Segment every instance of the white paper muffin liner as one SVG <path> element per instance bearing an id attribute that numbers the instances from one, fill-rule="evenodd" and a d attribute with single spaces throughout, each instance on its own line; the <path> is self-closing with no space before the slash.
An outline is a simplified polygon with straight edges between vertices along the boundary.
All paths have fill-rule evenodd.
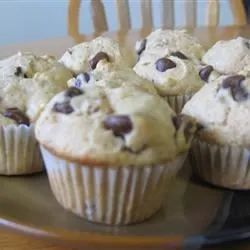
<path id="1" fill-rule="evenodd" d="M 39 172 L 43 170 L 43 164 L 38 143 L 37 142 L 34 135 L 34 126 L 18 125 L 10 125 L 6 126 L 2 126 L 0 130 L 0 175 L 18 175 L 29 174 Z"/>
<path id="2" fill-rule="evenodd" d="M 178 114 L 179 112 L 180 114 L 185 104 L 191 99 L 193 95 L 191 94 L 187 95 L 173 95 L 165 96 L 164 99 L 168 102 L 170 107 Z"/>
<path id="3" fill-rule="evenodd" d="M 180 156 L 173 162 L 163 165 L 139 167 L 131 167 L 127 166 L 121 167 L 107 167 L 82 165 L 66 161 L 55 156 L 43 147 L 41 149 L 48 175 L 51 188 L 58 202 L 66 209 L 90 221 L 112 225 L 124 225 L 142 221 L 153 215 L 161 206 L 167 190 L 167 183 L 175 176 L 182 165 L 185 159 L 186 154 Z"/>
<path id="4" fill-rule="evenodd" d="M 190 156 L 191 163 L 195 174 L 207 182 L 215 185 L 232 189 L 250 189 L 250 150 L 246 148 L 235 146 L 210 144 L 204 141 L 202 141 L 196 138 L 193 142 L 191 149 Z"/>

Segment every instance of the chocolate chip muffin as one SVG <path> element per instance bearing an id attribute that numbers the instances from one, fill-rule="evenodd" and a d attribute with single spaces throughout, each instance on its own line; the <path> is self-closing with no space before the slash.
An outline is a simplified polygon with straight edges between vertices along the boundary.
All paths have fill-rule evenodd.
<path id="1" fill-rule="evenodd" d="M 231 75 L 229 76 L 223 76 L 214 81 L 207 84 L 197 93 L 193 97 L 185 106 L 183 110 L 184 114 L 189 115 L 196 119 L 200 126 L 200 130 L 192 148 L 192 160 L 195 171 L 200 177 L 206 181 L 219 186 L 236 189 L 250 189 L 250 181 L 248 173 L 250 166 L 249 160 L 250 132 L 249 120 L 250 110 L 250 78 L 243 75 Z"/>
<path id="2" fill-rule="evenodd" d="M 64 54 L 59 61 L 65 65 L 69 69 L 76 74 L 88 72 L 92 70 L 98 69 L 102 71 L 108 71 L 110 67 L 115 68 L 120 68 L 128 66 L 131 62 L 132 59 L 128 56 L 128 52 L 124 49 L 120 47 L 118 43 L 113 40 L 109 38 L 103 37 L 99 37 L 89 42 L 84 42 L 73 47 L 67 50 Z"/>
<path id="3" fill-rule="evenodd" d="M 153 32 L 146 38 L 140 42 L 137 42 L 136 47 L 136 51 L 138 55 L 138 61 L 134 67 L 134 70 L 139 76 L 152 82 L 160 95 L 166 99 L 174 110 L 179 114 L 187 100 L 191 99 L 191 96 L 203 86 L 203 81 L 199 75 L 199 71 L 200 59 L 204 52 L 203 48 L 196 39 L 184 31 L 172 30 L 161 30 L 161 29 Z"/>
<path id="4" fill-rule="evenodd" d="M 221 74 L 237 74 L 250 64 L 250 40 L 242 37 L 238 37 L 227 41 L 219 41 L 214 44 L 203 56 L 202 61 L 206 64 L 211 66 L 217 71 Z"/>
<path id="5" fill-rule="evenodd" d="M 186 102 L 197 91 L 203 86 L 203 80 L 199 77 L 198 65 L 192 60 L 182 53 L 180 52 L 176 52 L 171 54 L 163 54 L 159 55 L 157 54 L 145 53 L 141 55 L 139 60 L 134 67 L 134 71 L 140 76 L 145 79 L 151 81 L 157 90 L 160 96 L 164 97 L 175 111 L 179 113 Z"/>
<path id="6" fill-rule="evenodd" d="M 141 221 L 151 216 L 161 207 L 162 201 L 165 197 L 166 185 L 171 177 L 175 176 L 181 166 L 190 142 L 195 126 L 192 120 L 185 116 L 177 117 L 164 100 L 160 97 L 130 86 L 111 88 L 99 87 L 95 85 L 86 85 L 81 89 L 72 87 L 54 97 L 47 106 L 37 122 L 35 131 L 36 137 L 41 144 L 43 156 L 48 174 L 51 187 L 56 198 L 63 207 L 91 221 L 109 224 L 127 224 Z"/>
<path id="7" fill-rule="evenodd" d="M 183 57 L 185 54 L 189 58 L 196 60 L 200 60 L 202 57 L 205 51 L 197 39 L 189 34 L 188 34 L 186 30 L 172 30 L 168 29 L 166 30 L 160 29 L 156 29 L 158 30 L 153 31 L 150 35 L 140 41 L 137 42 L 135 47 L 138 57 L 145 53 L 155 54 L 159 56 L 165 56 L 163 55 L 179 52 L 179 57 Z"/>
<path id="8" fill-rule="evenodd" d="M 34 136 L 34 123 L 44 107 L 53 96 L 67 87 L 67 82 L 72 76 L 71 72 L 53 58 L 49 56 L 37 56 L 30 53 L 20 53 L 0 61 L 0 120 L 1 136 L 0 151 L 0 174 L 11 175 L 26 174 L 42 171 L 42 162 L 40 155 L 39 148 Z"/>

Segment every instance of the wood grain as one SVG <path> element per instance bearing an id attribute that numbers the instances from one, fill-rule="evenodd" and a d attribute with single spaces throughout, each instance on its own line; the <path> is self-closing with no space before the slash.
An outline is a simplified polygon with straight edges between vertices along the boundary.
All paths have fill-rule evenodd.
<path id="1" fill-rule="evenodd" d="M 197 17 L 196 10 L 197 0 L 189 0 L 185 2 L 185 12 L 186 26 L 189 27 L 195 27 L 196 25 L 196 15 Z"/>
<path id="2" fill-rule="evenodd" d="M 0 249 L 3 250 L 78 250 L 75 248 L 71 248 L 65 247 L 65 248 L 60 245 L 57 245 L 53 243 L 41 240 L 34 240 L 28 237 L 0 230 Z"/>
<path id="3" fill-rule="evenodd" d="M 173 0 L 165 1 L 167 0 L 162 0 L 162 10 L 161 8 L 162 16 L 161 14 L 162 22 L 162 26 L 167 27 L 174 27 L 175 20 L 174 15 L 174 2 Z"/>
<path id="4" fill-rule="evenodd" d="M 206 16 L 205 25 L 208 26 L 217 26 L 219 22 L 219 18 L 220 10 L 219 0 L 208 0 L 207 3 Z"/>
<path id="5" fill-rule="evenodd" d="M 119 27 L 119 29 L 122 29 L 126 31 L 130 29 L 131 27 L 130 16 L 128 0 L 116 0 L 117 16 Z"/>

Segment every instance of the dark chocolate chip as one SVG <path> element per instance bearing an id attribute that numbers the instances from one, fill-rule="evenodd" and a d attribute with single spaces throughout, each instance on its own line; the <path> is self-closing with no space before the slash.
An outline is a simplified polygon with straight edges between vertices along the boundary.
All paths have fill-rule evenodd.
<path id="1" fill-rule="evenodd" d="M 8 110 L 7 108 L 3 114 L 4 116 L 16 121 L 17 124 L 24 124 L 28 126 L 30 125 L 30 123 L 29 119 L 26 115 L 26 114 L 22 112 L 22 111 L 17 108 L 8 108 Z"/>
<path id="2" fill-rule="evenodd" d="M 133 128 L 132 123 L 128 115 L 111 115 L 109 117 L 108 115 L 104 121 L 104 127 L 107 129 L 112 130 L 115 136 L 122 136 L 123 138 L 124 134 L 125 134 L 129 133 L 132 129 Z"/>
<path id="3" fill-rule="evenodd" d="M 145 49 L 146 48 L 147 40 L 148 39 L 143 39 L 140 43 L 140 45 L 136 52 L 137 52 L 137 55 L 140 56 Z"/>
<path id="4" fill-rule="evenodd" d="M 168 69 L 174 68 L 176 67 L 176 63 L 169 59 L 165 58 L 161 58 L 157 60 L 155 64 L 157 70 L 161 72 L 165 72 Z"/>
<path id="5" fill-rule="evenodd" d="M 74 87 L 70 87 L 66 90 L 65 95 L 67 97 L 72 97 L 70 98 L 81 95 L 82 93 L 83 95 L 83 91 L 81 89 Z"/>
<path id="6" fill-rule="evenodd" d="M 55 103 L 52 110 L 59 113 L 69 114 L 73 112 L 74 111 L 69 101 L 65 101 L 67 102 L 59 103 Z"/>
<path id="7" fill-rule="evenodd" d="M 72 49 L 69 49 L 67 50 L 70 55 L 72 55 L 73 52 Z"/>
<path id="8" fill-rule="evenodd" d="M 250 49 L 250 43 L 249 42 L 245 42 L 246 47 L 249 49 Z"/>
<path id="9" fill-rule="evenodd" d="M 210 75 L 213 70 L 213 67 L 210 65 L 209 65 L 205 67 L 200 70 L 199 73 L 200 78 L 204 81 L 207 82 Z"/>
<path id="10" fill-rule="evenodd" d="M 189 58 L 186 56 L 186 55 L 179 51 L 177 51 L 172 53 L 171 54 L 171 55 L 179 58 L 185 60 Z"/>
<path id="11" fill-rule="evenodd" d="M 16 70 L 14 74 L 17 76 L 21 76 L 23 74 L 22 69 L 19 65 L 16 69 Z"/>
<path id="12" fill-rule="evenodd" d="M 224 79 L 222 83 L 222 87 L 226 89 L 229 88 L 230 88 L 231 94 L 234 100 L 239 102 L 248 99 L 249 95 L 247 91 L 242 85 L 242 81 L 245 80 L 245 76 L 241 75 L 233 75 L 235 76 L 231 76 Z"/>
<path id="13" fill-rule="evenodd" d="M 28 76 L 25 72 L 24 74 L 22 67 L 18 66 L 17 68 L 16 66 L 16 70 L 14 74 L 19 77 L 20 76 L 21 77 L 28 78 Z"/>
<path id="14" fill-rule="evenodd" d="M 98 52 L 89 62 L 91 69 L 93 69 L 94 70 L 99 62 L 100 61 L 105 59 L 106 60 L 109 62 L 110 60 L 108 54 L 104 52 Z"/>
<path id="15" fill-rule="evenodd" d="M 241 75 L 235 75 L 228 77 L 223 80 L 222 85 L 223 88 L 231 88 L 237 86 L 239 86 L 244 79 L 245 81 L 245 76 Z"/>
<path id="16" fill-rule="evenodd" d="M 86 73 L 82 73 L 78 75 L 77 76 L 74 85 L 75 83 L 75 87 L 80 88 L 84 83 L 88 83 L 90 79 L 90 75 L 89 74 L 85 72 Z"/>

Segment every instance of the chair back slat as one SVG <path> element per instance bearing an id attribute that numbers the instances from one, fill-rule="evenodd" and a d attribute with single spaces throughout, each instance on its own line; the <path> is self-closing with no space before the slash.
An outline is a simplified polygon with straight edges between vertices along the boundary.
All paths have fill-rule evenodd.
<path id="1" fill-rule="evenodd" d="M 68 7 L 68 31 L 69 35 L 73 36 L 73 37 L 78 34 L 79 28 L 79 14 L 80 4 L 81 4 L 80 0 L 73 0 L 75 1 L 70 1 Z"/>
<path id="2" fill-rule="evenodd" d="M 91 8 L 93 24 L 95 32 L 102 32 L 108 30 L 108 27 L 105 12 L 103 4 L 101 0 L 92 0 L 91 3 Z"/>
<path id="3" fill-rule="evenodd" d="M 174 27 L 175 24 L 174 19 L 174 0 L 170 0 L 166 1 L 167 0 L 162 0 L 161 19 L 162 26 L 170 28 Z"/>
<path id="4" fill-rule="evenodd" d="M 131 27 L 130 16 L 128 0 L 116 0 L 117 16 L 118 23 L 119 25 L 119 29 L 125 30 L 129 30 Z"/>
<path id="5" fill-rule="evenodd" d="M 205 25 L 210 26 L 217 26 L 219 22 L 219 1 L 217 0 L 208 0 L 207 4 L 207 8 L 206 15 Z"/>
<path id="6" fill-rule="evenodd" d="M 133 30 L 130 11 L 129 0 L 95 0 L 90 0 L 93 26 L 93 35 L 95 36 L 105 31 L 108 31 L 108 27 L 104 5 L 105 7 L 112 5 L 105 5 L 110 1 L 115 2 L 115 12 L 117 12 L 117 17 L 119 33 L 125 33 L 132 29 Z M 154 25 L 153 13 L 156 15 L 160 14 L 161 22 L 161 26 L 175 29 L 178 18 L 174 15 L 182 12 L 175 13 L 175 4 L 177 0 L 157 0 L 159 4 L 152 6 L 157 1 L 151 0 L 131 0 L 131 5 L 134 1 L 138 1 L 140 4 L 141 19 L 142 23 L 141 28 L 142 34 L 146 34 L 153 29 Z M 220 5 L 225 0 L 182 0 L 184 8 L 184 16 L 185 22 L 184 26 L 193 28 L 198 26 L 197 12 L 199 4 L 202 1 L 205 3 L 205 22 L 201 25 L 210 26 L 218 26 L 220 14 L 224 11 Z M 85 38 L 85 35 L 82 35 L 79 30 L 79 16 L 81 3 L 83 8 L 86 8 L 88 0 L 69 0 L 68 13 L 68 33 L 78 42 Z M 228 0 L 229 6 L 232 12 L 234 24 L 239 26 L 247 24 L 247 17 L 242 0 Z M 157 6 L 157 11 L 151 11 L 154 6 Z M 134 18 L 139 18 L 140 13 Z"/>
<path id="7" fill-rule="evenodd" d="M 196 12 L 197 8 L 196 9 L 197 3 L 197 1 L 195 0 L 189 0 L 185 1 L 185 25 L 188 27 L 195 27 L 196 25 L 196 16 L 197 16 Z"/>
<path id="8" fill-rule="evenodd" d="M 232 12 L 234 19 L 234 23 L 237 25 L 245 25 L 247 23 L 247 19 L 246 15 L 242 1 L 236 0 L 230 0 L 230 4 Z"/>
<path id="9" fill-rule="evenodd" d="M 152 4 L 151 0 L 142 0 L 141 3 L 141 14 L 142 24 L 142 28 L 151 29 L 153 27 L 152 10 Z"/>

